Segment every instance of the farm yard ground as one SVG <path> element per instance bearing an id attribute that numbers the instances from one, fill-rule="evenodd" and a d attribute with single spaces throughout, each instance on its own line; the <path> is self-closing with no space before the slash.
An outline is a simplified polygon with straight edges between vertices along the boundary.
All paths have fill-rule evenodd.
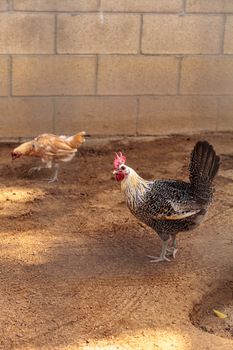
<path id="1" fill-rule="evenodd" d="M 233 134 L 226 134 L 191 136 L 175 136 L 166 138 L 122 139 L 105 142 L 88 141 L 74 160 L 62 167 L 59 183 L 49 184 L 43 180 L 50 175 L 50 170 L 44 170 L 31 176 L 27 176 L 28 169 L 36 164 L 36 160 L 26 158 L 12 162 L 10 158 L 11 145 L 0 145 L 1 190 L 0 195 L 1 232 L 0 244 L 0 349 L 33 350 L 64 349 L 107 350 L 123 349 L 152 350 L 228 350 L 233 348 L 233 302 L 232 298 L 233 262 Z M 189 154 L 196 140 L 201 138 L 210 141 L 222 158 L 221 169 L 217 178 L 215 198 L 204 223 L 197 229 L 189 233 L 181 233 L 178 238 L 179 250 L 175 261 L 152 265 L 146 255 L 159 255 L 161 247 L 160 239 L 147 227 L 136 220 L 127 210 L 119 186 L 112 177 L 114 151 L 121 149 L 126 152 L 128 164 L 136 170 L 145 178 L 174 178 L 187 179 Z M 213 308 L 227 313 L 228 317 L 223 320 L 212 315 Z"/>

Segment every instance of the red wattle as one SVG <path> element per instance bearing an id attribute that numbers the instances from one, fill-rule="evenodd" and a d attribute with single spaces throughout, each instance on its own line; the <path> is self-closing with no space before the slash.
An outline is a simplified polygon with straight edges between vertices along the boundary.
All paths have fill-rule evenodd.
<path id="1" fill-rule="evenodd" d="M 122 173 L 119 173 L 115 174 L 115 177 L 118 182 L 122 181 L 124 178 L 124 174 Z"/>

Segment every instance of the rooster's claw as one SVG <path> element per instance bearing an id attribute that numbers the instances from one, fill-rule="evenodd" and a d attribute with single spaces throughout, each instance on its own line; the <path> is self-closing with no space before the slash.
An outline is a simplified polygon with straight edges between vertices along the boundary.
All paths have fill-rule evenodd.
<path id="1" fill-rule="evenodd" d="M 153 260 L 149 261 L 152 263 L 156 263 L 164 261 L 168 261 L 168 262 L 172 261 L 165 256 L 162 256 L 158 257 L 147 255 L 147 257 L 148 257 Z"/>

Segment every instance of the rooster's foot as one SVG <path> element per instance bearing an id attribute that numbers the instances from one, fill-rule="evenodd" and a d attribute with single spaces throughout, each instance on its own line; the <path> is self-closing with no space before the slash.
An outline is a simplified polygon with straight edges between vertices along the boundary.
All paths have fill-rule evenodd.
<path id="1" fill-rule="evenodd" d="M 167 250 L 167 254 L 168 256 L 172 256 L 174 260 L 175 259 L 176 254 L 178 250 L 177 248 L 171 247 L 173 248 L 168 248 Z"/>
<path id="2" fill-rule="evenodd" d="M 147 255 L 147 258 L 148 256 L 151 260 L 149 261 L 152 263 L 156 263 L 164 261 L 166 261 L 170 262 L 170 258 L 169 260 L 166 256 L 162 256 L 162 255 L 159 257 L 158 257 Z"/>
<path id="3" fill-rule="evenodd" d="M 167 241 L 163 241 L 162 245 L 162 249 L 161 253 L 159 257 L 151 256 L 147 256 L 153 260 L 149 261 L 152 263 L 162 262 L 163 261 L 168 261 L 169 263 L 170 259 L 167 258 L 166 255 L 167 250 L 168 246 L 168 239 Z"/>

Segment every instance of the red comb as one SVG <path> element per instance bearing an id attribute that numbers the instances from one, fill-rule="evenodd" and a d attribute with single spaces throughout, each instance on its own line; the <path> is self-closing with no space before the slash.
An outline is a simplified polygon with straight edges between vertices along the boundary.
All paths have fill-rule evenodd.
<path id="1" fill-rule="evenodd" d="M 125 164 L 126 162 L 126 156 L 123 155 L 122 152 L 118 152 L 117 154 L 116 152 L 116 156 L 114 160 L 114 167 L 115 169 L 120 168 L 118 167 L 122 164 Z"/>

